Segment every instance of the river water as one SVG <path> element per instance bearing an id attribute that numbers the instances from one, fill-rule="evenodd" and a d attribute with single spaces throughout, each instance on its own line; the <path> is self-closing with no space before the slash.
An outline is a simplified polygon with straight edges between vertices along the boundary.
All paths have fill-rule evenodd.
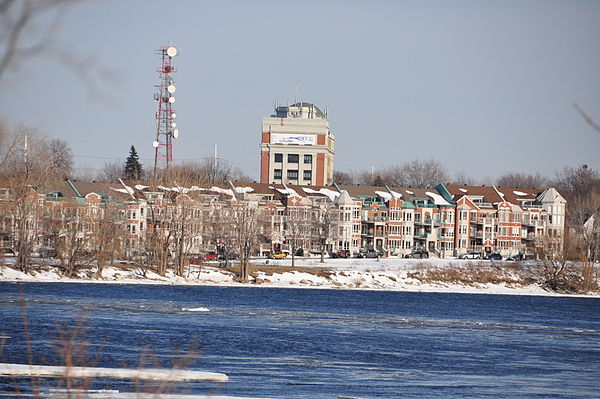
<path id="1" fill-rule="evenodd" d="M 60 337 L 80 331 L 78 342 L 87 342 L 85 364 L 101 367 L 137 367 L 141 364 L 168 367 L 192 352 L 198 354 L 186 368 L 227 374 L 231 380 L 223 385 L 191 383 L 176 387 L 190 394 L 217 393 L 223 395 L 286 398 L 336 398 L 341 395 L 364 398 L 499 398 L 600 398 L 600 299 L 561 297 L 516 296 L 335 290 L 88 284 L 33 283 L 29 284 L 3 283 L 0 287 L 0 336 L 5 337 L 1 355 L 2 362 L 28 363 L 28 347 L 36 364 L 59 364 Z M 0 378 L 0 391 L 26 390 L 28 381 Z M 100 381 L 93 387 L 135 392 L 133 383 Z M 24 338 L 24 318 L 30 333 L 29 341 Z"/>

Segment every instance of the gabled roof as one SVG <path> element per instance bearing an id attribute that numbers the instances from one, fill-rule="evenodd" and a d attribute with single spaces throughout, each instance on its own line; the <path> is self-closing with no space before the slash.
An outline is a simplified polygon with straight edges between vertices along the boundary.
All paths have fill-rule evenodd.
<path id="1" fill-rule="evenodd" d="M 453 200 L 456 201 L 460 198 L 464 196 L 471 197 L 481 197 L 483 202 L 492 204 L 500 202 L 504 200 L 494 188 L 493 186 L 476 186 L 454 185 L 445 185 L 446 188 L 451 195 L 453 195 Z"/>
<path id="2" fill-rule="evenodd" d="M 547 188 L 543 193 L 538 196 L 537 200 L 542 203 L 562 203 L 562 204 L 566 203 L 566 201 L 555 188 Z"/>

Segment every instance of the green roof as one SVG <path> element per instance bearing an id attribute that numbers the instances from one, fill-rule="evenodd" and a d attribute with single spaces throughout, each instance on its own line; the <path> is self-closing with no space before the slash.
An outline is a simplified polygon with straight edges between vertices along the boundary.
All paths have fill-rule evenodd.
<path id="1" fill-rule="evenodd" d="M 404 201 L 402 207 L 400 208 L 405 209 L 416 209 L 415 205 L 413 203 L 406 201 Z"/>

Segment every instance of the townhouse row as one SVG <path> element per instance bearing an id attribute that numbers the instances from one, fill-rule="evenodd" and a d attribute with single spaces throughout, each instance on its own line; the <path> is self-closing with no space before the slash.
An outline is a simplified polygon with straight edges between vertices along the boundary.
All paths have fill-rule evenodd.
<path id="1" fill-rule="evenodd" d="M 37 188 L 32 187 L 24 201 L 18 201 L 8 185 L 0 190 L 0 246 L 4 248 L 18 248 L 21 241 L 28 240 L 32 252 L 55 252 L 74 230 L 88 252 L 97 250 L 103 229 L 108 224 L 116 248 L 126 257 L 145 256 L 159 245 L 172 257 L 178 253 L 192 256 L 233 245 L 230 224 L 225 217 L 232 202 L 249 204 L 257 210 L 259 236 L 254 253 L 261 254 L 276 251 L 295 251 L 299 253 L 346 250 L 354 254 L 362 250 L 374 249 L 391 256 L 402 256 L 423 248 L 440 257 L 455 256 L 474 251 L 484 254 L 497 252 L 505 256 L 524 254 L 532 255 L 544 236 L 561 242 L 564 230 L 566 201 L 554 188 L 540 189 L 503 188 L 491 186 L 465 186 L 440 184 L 434 189 L 355 186 L 293 186 L 283 184 L 239 183 L 217 186 L 180 186 L 158 185 L 154 187 L 130 182 L 114 184 L 63 181 Z"/>

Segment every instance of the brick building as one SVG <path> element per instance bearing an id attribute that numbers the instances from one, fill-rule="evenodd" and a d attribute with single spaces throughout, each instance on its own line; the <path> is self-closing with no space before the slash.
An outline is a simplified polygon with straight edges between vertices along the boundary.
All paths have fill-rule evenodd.
<path id="1" fill-rule="evenodd" d="M 330 185 L 333 181 L 334 141 L 334 134 L 330 131 L 327 116 L 316 105 L 304 102 L 300 102 L 289 106 L 275 106 L 275 114 L 262 119 L 261 154 L 261 163 L 260 182 L 269 184 L 278 183 L 301 185 Z"/>

